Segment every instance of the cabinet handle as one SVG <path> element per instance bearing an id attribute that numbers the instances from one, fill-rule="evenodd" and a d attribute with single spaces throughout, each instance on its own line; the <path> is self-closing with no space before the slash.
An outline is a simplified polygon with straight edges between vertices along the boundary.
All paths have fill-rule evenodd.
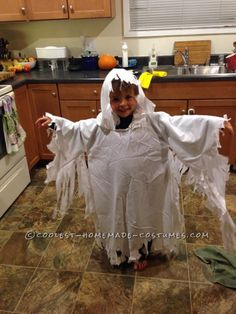
<path id="1" fill-rule="evenodd" d="M 56 93 L 54 92 L 51 93 L 53 97 L 56 97 Z"/>
<path id="2" fill-rule="evenodd" d="M 91 112 L 94 113 L 97 111 L 95 109 L 91 109 Z"/>
<path id="3" fill-rule="evenodd" d="M 66 13 L 66 7 L 63 3 L 62 8 L 63 13 Z"/>
<path id="4" fill-rule="evenodd" d="M 70 5 L 69 6 L 71 13 L 75 12 L 74 11 L 73 7 L 74 6 Z"/>
<path id="5" fill-rule="evenodd" d="M 22 14 L 25 15 L 26 14 L 26 10 L 25 7 L 21 7 Z"/>
<path id="6" fill-rule="evenodd" d="M 93 93 L 95 95 L 99 94 L 98 93 L 97 90 L 94 90 Z"/>
<path id="7" fill-rule="evenodd" d="M 182 114 L 185 114 L 187 112 L 185 111 L 187 110 L 183 109 L 181 110 Z"/>
<path id="8" fill-rule="evenodd" d="M 188 111 L 188 115 L 194 115 L 195 113 L 195 109 L 191 108 L 189 108 Z"/>

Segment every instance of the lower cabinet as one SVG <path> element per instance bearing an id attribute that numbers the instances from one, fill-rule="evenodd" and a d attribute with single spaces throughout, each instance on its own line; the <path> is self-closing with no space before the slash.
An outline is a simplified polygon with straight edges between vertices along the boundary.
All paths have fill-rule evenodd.
<path id="1" fill-rule="evenodd" d="M 47 112 L 48 112 L 54 115 L 61 116 L 60 105 L 58 95 L 57 84 L 28 84 L 29 97 L 33 112 L 33 120 L 36 121 L 36 119 L 42 116 Z M 45 130 L 46 129 L 41 129 L 35 128 L 37 139 L 40 159 L 53 159 L 53 154 L 47 149 L 47 145 L 48 145 L 50 141 L 50 137 Z"/>
<path id="2" fill-rule="evenodd" d="M 31 169 L 40 159 L 37 136 L 36 135 L 33 115 L 31 103 L 29 102 L 27 86 L 25 85 L 14 90 L 15 94 L 15 99 L 20 122 L 26 133 L 26 139 L 24 145 L 29 169 Z"/>
<path id="3" fill-rule="evenodd" d="M 62 116 L 72 121 L 78 121 L 83 119 L 94 118 L 97 116 L 99 104 L 100 94 L 101 88 L 101 84 L 93 83 L 86 84 L 80 83 L 82 84 L 58 84 L 59 95 L 60 97 L 61 112 Z"/>
<path id="4" fill-rule="evenodd" d="M 182 115 L 187 113 L 187 100 L 153 100 L 153 101 L 156 106 L 155 111 L 162 111 L 166 112 L 171 115 Z"/>

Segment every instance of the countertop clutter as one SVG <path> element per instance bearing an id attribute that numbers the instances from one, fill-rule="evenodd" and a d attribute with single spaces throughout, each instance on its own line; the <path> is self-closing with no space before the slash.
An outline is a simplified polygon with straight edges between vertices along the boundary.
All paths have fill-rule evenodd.
<path id="1" fill-rule="evenodd" d="M 86 71 L 82 70 L 78 71 L 68 71 L 58 70 L 52 71 L 46 68 L 44 71 L 40 71 L 37 69 L 35 69 L 30 72 L 26 72 L 18 73 L 12 78 L 6 81 L 6 84 L 10 84 L 14 87 L 20 86 L 24 84 L 39 83 L 83 83 L 102 82 L 109 71 L 99 70 L 94 70 Z M 200 72 L 193 68 L 176 67 L 169 65 L 162 65 L 157 68 L 161 71 L 166 71 L 167 75 L 164 77 L 160 77 L 154 76 L 152 81 L 165 82 L 180 82 L 203 81 L 215 81 L 236 80 L 236 72 L 228 72 L 225 70 L 221 72 L 217 71 L 213 72 L 209 71 L 205 74 L 202 67 Z M 147 70 L 147 68 L 147 67 L 138 68 L 130 69 L 135 75 L 139 76 L 142 72 Z"/>

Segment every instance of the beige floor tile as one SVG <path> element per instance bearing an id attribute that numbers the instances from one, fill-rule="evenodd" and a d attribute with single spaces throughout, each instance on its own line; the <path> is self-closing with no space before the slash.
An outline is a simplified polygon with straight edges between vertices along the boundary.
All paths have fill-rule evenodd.
<path id="1" fill-rule="evenodd" d="M 192 310 L 192 314 L 227 314 L 235 314 L 236 306 L 235 290 L 229 289 L 217 284 L 209 284 L 191 283 Z"/>
<path id="2" fill-rule="evenodd" d="M 66 314 L 71 313 L 81 281 L 82 275 L 81 273 L 61 271 L 59 272 L 50 270 L 46 270 L 38 269 L 34 275 L 23 296 L 19 305 L 17 306 L 16 311 L 26 314 L 36 313 L 61 314 Z"/>
<path id="3" fill-rule="evenodd" d="M 0 257 L 0 264 L 15 265 L 27 266 L 36 267 L 40 260 L 45 249 L 46 249 L 50 239 L 38 238 L 36 237 L 28 241 L 25 237 L 25 233 L 18 232 L 14 232 L 2 249 Z"/>
<path id="4" fill-rule="evenodd" d="M 0 310 L 11 311 L 13 312 L 18 302 L 32 275 L 33 275 L 34 269 L 17 267 L 13 266 L 0 265 Z"/>
<path id="5" fill-rule="evenodd" d="M 191 314 L 190 305 L 190 299 L 189 284 L 187 283 L 176 281 L 162 279 L 144 278 L 137 278 L 135 285 L 134 291 L 133 310 L 133 314 L 154 314 L 152 313 Z"/>
<path id="6" fill-rule="evenodd" d="M 73 313 L 74 314 L 80 313 L 81 314 L 111 314 L 130 314 L 131 312 L 133 290 L 134 278 L 126 276 L 100 274 L 96 273 L 85 273 L 82 281 L 80 290 L 78 295 L 78 299 L 75 307 Z"/>

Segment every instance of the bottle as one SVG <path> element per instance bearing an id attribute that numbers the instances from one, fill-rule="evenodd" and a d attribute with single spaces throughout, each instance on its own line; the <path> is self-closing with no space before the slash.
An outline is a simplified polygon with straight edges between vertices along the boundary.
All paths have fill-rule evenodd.
<path id="1" fill-rule="evenodd" d="M 122 47 L 122 66 L 123 68 L 127 68 L 128 66 L 128 46 L 126 42 L 123 42 Z"/>
<path id="2" fill-rule="evenodd" d="M 149 69 L 152 69 L 157 68 L 158 63 L 157 62 L 157 54 L 154 46 L 152 49 L 151 55 L 149 60 L 149 64 L 148 65 Z"/>

